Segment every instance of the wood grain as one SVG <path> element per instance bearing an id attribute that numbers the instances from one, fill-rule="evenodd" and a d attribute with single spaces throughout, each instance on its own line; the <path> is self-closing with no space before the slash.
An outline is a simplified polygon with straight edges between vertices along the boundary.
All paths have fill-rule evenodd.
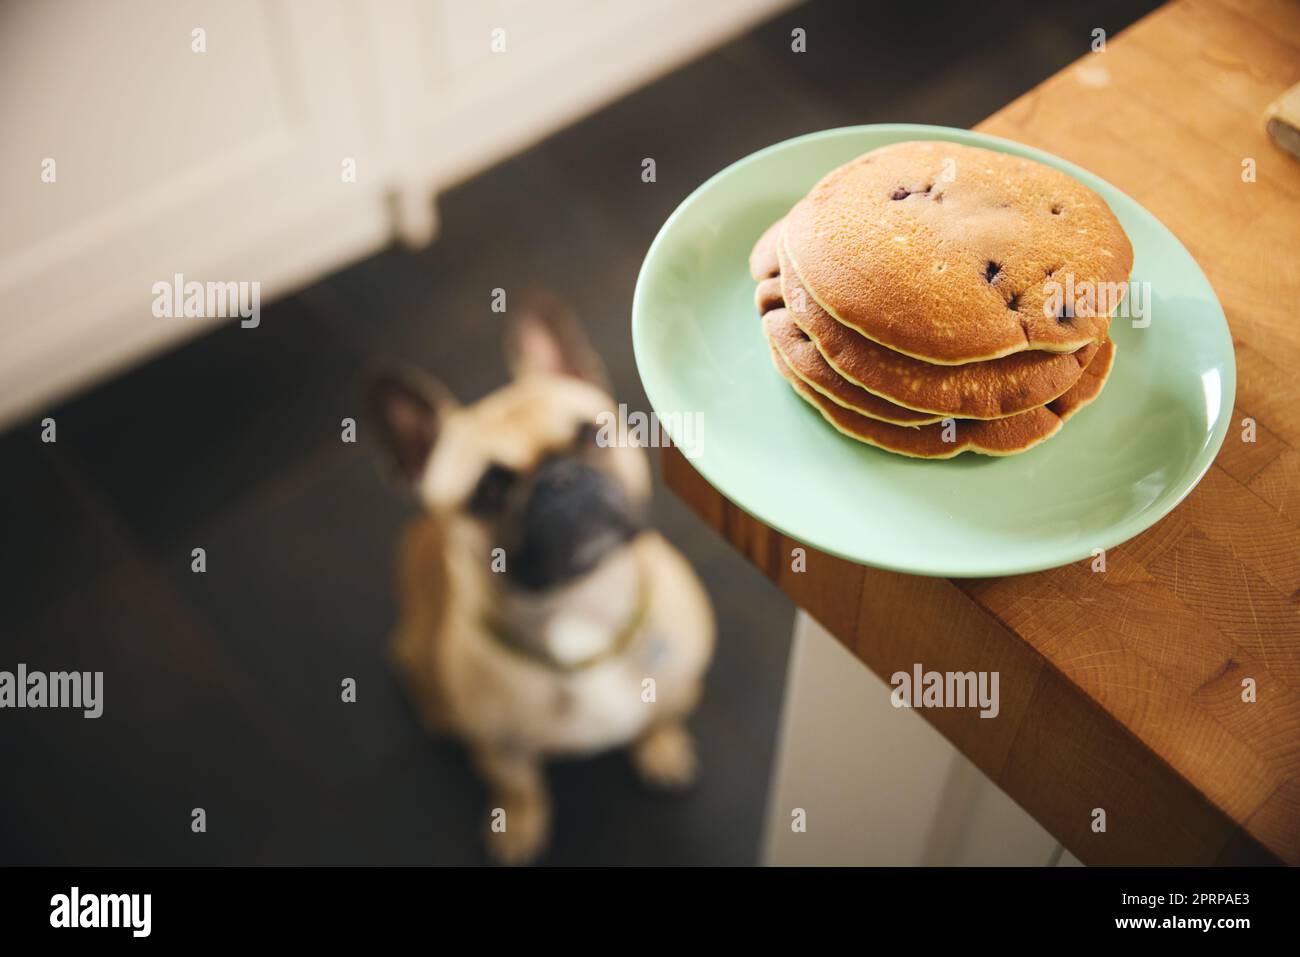
<path id="1" fill-rule="evenodd" d="M 707 521 L 882 678 L 921 661 L 927 670 L 997 670 L 1001 676 L 1001 715 L 989 722 L 966 710 L 921 710 L 923 715 L 1086 864 L 1300 863 L 1300 381 L 1300 165 L 1270 142 L 1261 121 L 1266 104 L 1300 80 L 1300 5 L 1280 0 L 1181 0 L 1160 9 L 980 124 L 977 129 L 1042 148 L 1088 168 L 1136 198 L 1175 232 L 1200 263 L 1222 301 L 1234 339 L 1238 368 L 1237 404 L 1226 445 L 1203 481 L 1179 508 L 1147 532 L 1107 553 L 1104 573 L 1087 562 L 1037 574 L 992 580 L 925 579 L 865 568 L 806 548 L 806 572 L 792 571 L 793 549 L 801 546 L 750 517 L 709 486 L 675 449 L 663 450 L 664 479 Z M 1096 808 L 1106 811 L 1105 832 L 1092 828 Z M 1254 160 L 1255 182 L 1242 180 L 1245 160 Z M 1255 685 L 1255 701 L 1243 701 L 1245 678 Z"/>

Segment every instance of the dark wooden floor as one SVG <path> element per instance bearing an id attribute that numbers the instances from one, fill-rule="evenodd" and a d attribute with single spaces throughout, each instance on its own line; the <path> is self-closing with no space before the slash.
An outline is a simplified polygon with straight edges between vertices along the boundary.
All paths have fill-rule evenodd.
<path id="1" fill-rule="evenodd" d="M 356 413 L 358 373 L 373 355 L 401 356 L 435 371 L 465 400 L 485 394 L 504 377 L 489 290 L 544 283 L 573 301 L 609 363 L 622 400 L 646 409 L 630 349 L 629 303 L 642 255 L 666 215 L 702 180 L 736 158 L 780 139 L 825 127 L 889 120 L 969 126 L 1088 50 L 1094 26 L 1115 33 L 1151 5 L 1105 1 L 1091 5 L 1022 3 L 919 11 L 827 2 L 796 9 L 443 196 L 441 238 L 426 252 L 386 251 L 265 310 L 258 333 L 225 328 L 51 411 L 58 421 L 58 445 L 41 445 L 35 421 L 17 425 L 0 442 L 4 668 L 104 670 L 106 714 L 96 722 L 65 712 L 0 712 L 0 863 L 476 863 L 483 795 L 458 748 L 423 737 L 382 658 L 382 642 L 393 618 L 390 553 L 409 508 L 378 478 L 369 446 L 339 443 L 338 420 Z M 656 503 L 656 522 L 695 564 L 715 600 L 721 647 L 695 721 L 706 775 L 694 794 L 672 799 L 640 790 L 621 755 L 553 767 L 558 813 L 551 863 L 746 863 L 756 860 L 793 612 L 786 600 L 664 492 Z M 191 575 L 189 553 L 197 545 L 207 549 L 208 573 Z M 339 703 L 340 679 L 358 679 L 358 704 Z M 208 811 L 208 834 L 190 834 L 193 807 Z M 790 52 L 790 30 L 807 30 L 808 53 Z M 656 158 L 658 182 L 640 182 L 641 159 Z"/>

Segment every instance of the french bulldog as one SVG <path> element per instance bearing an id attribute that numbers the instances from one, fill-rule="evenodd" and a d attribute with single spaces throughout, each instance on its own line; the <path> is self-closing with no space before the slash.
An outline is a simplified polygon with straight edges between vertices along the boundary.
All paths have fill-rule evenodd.
<path id="1" fill-rule="evenodd" d="M 369 416 L 399 477 L 419 498 L 422 514 L 408 527 L 398 554 L 399 621 L 391 641 L 392 658 L 428 730 L 463 740 L 489 789 L 486 838 L 490 855 L 502 863 L 528 863 L 545 849 L 552 814 L 543 765 L 554 756 L 590 754 L 627 746 L 635 769 L 649 785 L 680 790 L 695 781 L 698 758 L 685 720 L 699 700 L 714 641 L 713 615 L 707 594 L 683 556 L 644 522 L 652 484 L 645 449 L 603 440 L 600 424 L 615 408 L 601 362 L 567 310 L 553 297 L 533 296 L 530 304 L 505 319 L 505 350 L 512 381 L 474 404 L 459 405 L 440 384 L 413 371 L 387 371 L 373 376 L 366 393 Z"/>

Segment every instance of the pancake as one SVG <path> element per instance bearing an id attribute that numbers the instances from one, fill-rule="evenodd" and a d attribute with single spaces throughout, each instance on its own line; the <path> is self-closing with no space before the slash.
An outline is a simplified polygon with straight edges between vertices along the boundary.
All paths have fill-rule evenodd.
<path id="1" fill-rule="evenodd" d="M 764 280 L 780 276 L 779 247 L 781 231 L 784 224 L 784 216 L 765 230 L 756 242 L 749 255 L 749 265 L 751 276 L 761 286 Z"/>
<path id="2" fill-rule="evenodd" d="M 780 337 L 769 337 L 768 342 L 774 365 L 799 396 L 815 408 L 836 430 L 849 437 L 884 450 L 909 457 L 943 459 L 968 451 L 994 456 L 1005 456 L 1024 451 L 1054 436 L 1068 419 L 1099 395 L 1113 365 L 1114 345 L 1109 339 L 1100 347 L 1094 360 L 1098 367 L 1091 375 L 1085 374 L 1069 392 L 1049 405 L 997 420 L 971 420 L 953 419 L 917 427 L 895 425 L 866 416 L 840 405 L 812 387 L 793 371 L 781 351 Z M 953 441 L 943 441 L 946 429 Z"/>
<path id="3" fill-rule="evenodd" d="M 830 316 L 889 349 L 934 364 L 954 365 L 994 359 L 1028 350 L 1067 353 L 1102 340 L 1132 267 L 1132 247 L 1117 219 L 1101 197 L 1066 173 L 1024 158 L 949 142 L 901 142 L 872 151 L 829 173 L 787 214 L 779 245 L 789 255 L 793 276 Z M 1082 291 L 1060 310 L 1045 309 L 1051 283 Z"/>
<path id="4" fill-rule="evenodd" d="M 941 421 L 944 417 L 911 410 L 893 404 L 853 384 L 834 371 L 808 337 L 798 326 L 785 308 L 773 308 L 763 315 L 764 331 L 770 343 L 778 350 L 791 372 L 811 388 L 840 406 L 877 420 L 903 426 L 915 426 Z"/>
<path id="5" fill-rule="evenodd" d="M 815 408 L 830 425 L 846 436 L 889 452 L 915 458 L 947 459 L 969 450 L 989 455 L 1008 455 L 1025 450 L 1051 437 L 1061 428 L 1061 419 L 1043 408 L 1005 419 L 986 421 L 955 420 L 954 442 L 943 442 L 944 423 L 937 423 L 917 428 L 901 427 L 869 418 L 832 402 L 810 387 L 792 372 L 775 346 L 771 346 L 774 363 L 799 396 Z"/>
<path id="6" fill-rule="evenodd" d="M 784 299 L 779 276 L 761 280 L 756 287 L 755 303 L 760 315 L 765 315 L 769 310 L 784 307 Z"/>
<path id="7" fill-rule="evenodd" d="M 1066 393 L 1049 403 L 1048 408 L 1056 414 L 1065 422 L 1080 410 L 1098 397 L 1108 378 L 1113 367 L 1116 350 L 1113 340 L 1108 338 L 1101 343 L 1096 355 L 1084 370 L 1079 380 Z"/>
<path id="8" fill-rule="evenodd" d="M 793 273 L 787 257 L 780 256 L 782 298 L 794 320 L 810 338 L 830 366 L 843 378 L 895 405 L 943 417 L 994 419 L 1017 414 L 1046 404 L 1070 389 L 1096 354 L 1097 344 L 1090 343 L 1076 352 L 1060 354 L 1040 351 L 1023 352 L 988 361 L 955 366 L 930 364 L 885 348 L 831 318 L 809 295 Z"/>
<path id="9" fill-rule="evenodd" d="M 749 266 L 752 278 L 757 281 L 778 276 L 779 271 L 778 254 L 778 239 L 783 220 L 779 220 L 764 232 L 755 245 L 750 255 Z"/>
<path id="10" fill-rule="evenodd" d="M 756 288 L 755 301 L 764 323 L 764 330 L 770 342 L 776 343 L 789 368 L 807 384 L 838 404 L 872 418 L 899 425 L 912 426 L 939 421 L 944 417 L 901 407 L 871 393 L 841 376 L 829 365 L 805 332 L 796 324 L 784 305 L 779 277 L 761 279 Z M 759 243 L 770 242 L 775 253 L 775 241 L 769 235 L 774 231 L 770 230 Z"/>

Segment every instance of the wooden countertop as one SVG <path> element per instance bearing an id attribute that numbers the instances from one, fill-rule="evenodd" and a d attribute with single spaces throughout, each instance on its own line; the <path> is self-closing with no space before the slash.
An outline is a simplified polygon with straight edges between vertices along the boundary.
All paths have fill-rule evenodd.
<path id="1" fill-rule="evenodd" d="M 918 711 L 1080 858 L 1088 864 L 1300 863 L 1300 365 L 1300 164 L 1269 141 L 1262 122 L 1265 106 L 1300 79 L 1300 5 L 1286 0 L 1181 0 L 1158 10 L 980 124 L 976 129 L 1043 148 L 1092 170 L 1141 202 L 1178 236 L 1204 269 L 1224 305 L 1234 338 L 1239 380 L 1232 429 L 1213 467 L 1187 501 L 1146 533 L 1107 552 L 1105 573 L 1085 562 L 1038 574 L 990 580 L 944 580 L 907 576 L 862 567 L 807 548 L 807 571 L 792 572 L 790 541 L 726 501 L 672 448 L 663 453 L 665 479 L 698 513 L 881 677 L 922 662 L 928 671 L 999 670 L 1002 714 L 991 722 L 963 709 Z M 1255 422 L 1255 442 L 1244 441 L 1246 418 Z M 1255 180 L 1242 180 L 1246 160 L 1254 160 Z M 1097 808 L 1105 810 L 1105 831 L 1095 830 Z M 1242 698 L 1252 678 L 1255 701 Z"/>

